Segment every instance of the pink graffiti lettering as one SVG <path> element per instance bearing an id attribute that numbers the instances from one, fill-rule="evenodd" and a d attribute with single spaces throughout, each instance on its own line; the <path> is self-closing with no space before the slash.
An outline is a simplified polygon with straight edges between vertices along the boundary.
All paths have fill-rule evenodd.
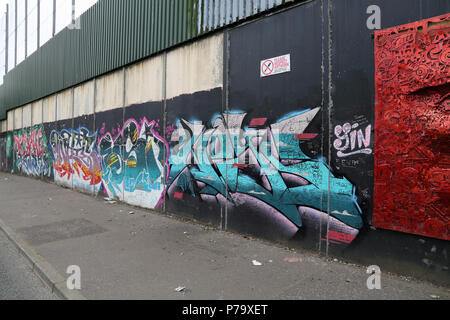
<path id="1" fill-rule="evenodd" d="M 45 155 L 45 150 L 43 146 L 42 128 L 38 128 L 40 129 L 35 129 L 30 132 L 30 134 L 25 133 L 14 136 L 15 142 L 15 150 L 18 156 L 23 157 L 27 157 L 31 156 L 36 157 L 41 157 Z"/>

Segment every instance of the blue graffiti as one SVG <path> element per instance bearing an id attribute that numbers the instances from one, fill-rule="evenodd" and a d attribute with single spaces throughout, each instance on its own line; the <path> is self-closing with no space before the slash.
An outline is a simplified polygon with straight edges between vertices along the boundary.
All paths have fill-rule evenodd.
<path id="1" fill-rule="evenodd" d="M 16 165 L 19 171 L 27 175 L 32 176 L 48 176 L 50 173 L 50 168 L 49 168 L 47 160 L 45 159 L 34 157 L 28 157 L 24 158 L 18 158 L 16 161 Z"/>
<path id="2" fill-rule="evenodd" d="M 125 123 L 123 128 L 114 139 L 109 132 L 99 140 L 98 150 L 102 160 L 103 182 L 109 195 L 121 199 L 123 198 L 123 191 L 133 193 L 137 191 L 154 194 L 153 200 L 143 196 L 142 203 L 148 202 L 148 206 L 153 208 L 159 204 L 165 189 L 165 181 L 164 176 L 166 172 L 166 166 L 168 158 L 168 147 L 163 139 L 157 135 L 154 129 L 156 122 L 149 122 L 145 119 L 139 124 L 134 119 L 130 119 Z"/>
<path id="3" fill-rule="evenodd" d="M 336 177 L 322 158 L 311 159 L 301 149 L 298 137 L 302 134 L 320 110 L 320 108 L 289 114 L 270 126 L 258 129 L 245 127 L 242 131 L 242 125 L 246 114 L 242 112 L 227 113 L 214 118 L 212 128 L 207 129 L 201 122 L 192 123 L 184 120 L 178 121 L 177 128 L 172 134 L 172 141 L 178 143 L 171 150 L 170 160 L 171 168 L 168 187 L 173 191 L 168 195 L 173 196 L 175 190 L 197 197 L 205 196 L 216 197 L 220 196 L 231 202 L 235 201 L 233 195 L 241 193 L 264 202 L 279 211 L 298 227 L 303 226 L 299 211 L 300 207 L 308 207 L 324 212 L 328 212 L 335 218 L 353 228 L 360 229 L 363 225 L 360 208 L 355 194 L 356 188 L 344 177 Z"/>

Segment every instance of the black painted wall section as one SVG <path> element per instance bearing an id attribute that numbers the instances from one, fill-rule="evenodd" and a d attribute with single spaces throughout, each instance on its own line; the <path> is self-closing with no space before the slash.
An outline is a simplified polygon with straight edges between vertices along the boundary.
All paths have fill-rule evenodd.
<path id="1" fill-rule="evenodd" d="M 370 5 L 380 6 L 382 29 L 405 24 L 445 14 L 450 12 L 450 2 L 446 1 L 398 0 L 392 1 L 374 0 L 334 0 L 329 2 L 330 6 L 331 44 L 330 49 L 332 70 L 331 74 L 332 98 L 331 122 L 333 131 L 336 126 L 348 123 L 361 125 L 358 129 L 365 130 L 368 125 L 372 125 L 371 150 L 376 132 L 374 126 L 375 81 L 374 72 L 374 47 L 373 30 L 367 29 L 366 22 L 369 16 L 365 12 Z M 431 278 L 438 283 L 450 284 L 449 259 L 450 247 L 449 242 L 385 230 L 375 230 L 371 229 L 373 206 L 373 198 L 374 168 L 373 155 L 359 155 L 348 158 L 338 158 L 336 149 L 331 151 L 331 162 L 336 171 L 358 185 L 357 195 L 364 214 L 365 225 L 358 237 L 350 246 L 335 253 L 358 262 L 368 264 L 373 263 L 397 272 L 406 272 L 415 276 Z"/>
<path id="2" fill-rule="evenodd" d="M 322 66 L 323 61 L 321 7 L 319 2 L 313 2 L 230 31 L 229 36 L 230 45 L 229 60 L 229 101 L 228 110 L 242 110 L 247 114 L 243 127 L 248 127 L 253 119 L 265 119 L 265 124 L 260 129 L 277 122 L 290 114 L 304 112 L 310 109 L 321 108 L 304 132 L 318 135 L 314 139 L 299 142 L 301 150 L 314 160 L 324 155 L 324 141 L 328 137 L 322 125 L 326 107 L 323 101 L 324 89 Z M 303 246 L 318 250 L 320 246 L 320 239 L 326 236 L 326 219 L 321 223 L 305 224 L 295 232 L 277 223 L 274 217 L 261 215 L 257 210 L 250 212 L 246 207 L 240 207 L 228 213 L 228 226 L 241 232 L 254 234 L 271 240 L 301 242 Z M 292 72 L 263 78 L 260 77 L 260 61 L 290 53 Z M 327 211 L 320 204 L 321 211 Z M 326 197 L 325 190 L 322 197 Z"/>
<path id="3" fill-rule="evenodd" d="M 212 119 L 223 112 L 222 101 L 222 89 L 218 88 L 210 91 L 201 92 L 191 95 L 183 95 L 166 101 L 166 128 L 170 128 L 166 132 L 166 137 L 171 149 L 178 145 L 179 141 L 175 139 L 171 139 L 172 132 L 177 128 L 179 124 L 186 121 L 191 123 L 200 122 L 203 124 L 211 124 Z M 190 188 L 183 189 L 181 183 L 174 183 L 173 186 L 168 186 L 165 202 L 165 207 L 167 211 L 179 214 L 186 217 L 191 218 L 219 227 L 224 225 L 226 207 L 219 202 L 207 203 L 200 198 L 197 187 L 192 184 L 192 178 L 187 171 L 183 171 L 181 175 L 185 177 Z M 169 170 L 174 171 L 172 164 Z"/>

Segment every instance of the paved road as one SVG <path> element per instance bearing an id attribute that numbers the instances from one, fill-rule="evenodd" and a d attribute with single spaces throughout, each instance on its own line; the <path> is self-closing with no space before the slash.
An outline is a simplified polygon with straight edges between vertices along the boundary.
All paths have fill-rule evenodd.
<path id="1" fill-rule="evenodd" d="M 0 231 L 0 300 L 54 300 L 58 299 L 51 292 L 31 270 L 29 265 L 26 259 L 18 253 L 17 249 L 14 247 L 4 233 Z"/>

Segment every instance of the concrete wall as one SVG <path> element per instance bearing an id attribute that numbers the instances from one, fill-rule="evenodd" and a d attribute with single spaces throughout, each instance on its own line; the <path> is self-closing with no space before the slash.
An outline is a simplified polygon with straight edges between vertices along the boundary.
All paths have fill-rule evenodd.
<path id="1" fill-rule="evenodd" d="M 124 87 L 124 71 L 122 70 L 117 71 L 96 79 L 96 98 L 95 105 L 96 107 L 95 112 L 102 112 L 114 109 L 123 107 Z"/>
<path id="2" fill-rule="evenodd" d="M 94 114 L 95 100 L 95 81 L 92 80 L 79 86 L 75 87 L 74 92 L 74 112 L 73 117 L 75 118 L 87 115 L 91 115 Z"/>
<path id="3" fill-rule="evenodd" d="M 23 126 L 22 119 L 22 115 L 23 107 L 21 107 L 14 110 L 14 129 L 17 130 L 22 128 Z"/>
<path id="4" fill-rule="evenodd" d="M 43 116 L 43 122 L 46 123 L 50 123 L 56 121 L 56 106 L 57 108 L 56 101 L 56 95 L 52 95 L 52 96 L 46 98 L 42 100 Z"/>
<path id="5" fill-rule="evenodd" d="M 339 255 L 362 263 L 383 264 L 396 272 L 402 264 L 391 264 L 392 257 L 415 266 L 409 270 L 420 276 L 431 265 L 435 270 L 428 278 L 443 279 L 448 272 L 449 208 L 443 208 L 435 181 L 430 198 L 441 211 L 435 216 L 429 211 L 416 214 L 407 229 L 400 221 L 416 210 L 417 203 L 412 200 L 386 217 L 374 203 L 377 183 L 384 183 L 384 189 L 391 190 L 390 181 L 382 180 L 396 173 L 382 174 L 375 152 L 376 125 L 389 113 L 375 103 L 375 75 L 382 77 L 382 61 L 375 65 L 374 39 L 366 24 L 368 4 L 363 1 L 343 0 L 333 4 L 330 17 L 327 7 L 316 1 L 184 45 L 9 112 L 8 119 L 0 124 L 2 149 L 0 161 L 3 170 L 41 178 L 90 194 L 117 199 L 133 205 L 181 215 L 227 230 L 233 230 L 296 246 L 306 247 L 328 255 Z M 445 13 L 449 7 L 437 5 L 421 7 L 422 16 L 385 10 L 383 28 L 412 22 Z M 261 78 L 261 61 L 289 53 L 292 71 Z M 390 1 L 373 0 L 383 8 L 390 8 Z M 363 19 L 347 20 L 343 18 L 348 12 Z M 428 119 L 443 119 L 441 114 L 427 114 Z M 406 197 L 404 192 L 393 184 L 392 188 Z M 407 247 L 407 262 L 401 260 Z M 420 2 L 413 1 L 419 12 Z M 383 147 L 377 154 L 384 155 Z"/>
<path id="6" fill-rule="evenodd" d="M 31 107 L 32 111 L 32 126 L 42 124 L 43 120 L 43 103 L 41 99 L 40 101 L 39 101 L 32 103 Z"/>
<path id="7" fill-rule="evenodd" d="M 128 106 L 135 104 L 139 104 L 154 101 L 163 101 L 163 86 L 164 60 L 164 56 L 157 56 L 157 57 L 149 59 L 126 68 L 125 74 L 126 80 L 126 86 L 125 90 L 126 94 L 125 101 L 125 105 Z"/>
<path id="8" fill-rule="evenodd" d="M 7 128 L 7 120 L 2 120 L 4 121 L 0 121 L 0 132 L 3 133 L 7 132 L 8 131 Z"/>
<path id="9" fill-rule="evenodd" d="M 68 89 L 61 93 L 57 94 L 56 98 L 57 108 L 56 106 L 57 114 L 57 121 L 71 119 L 73 118 L 73 89 Z"/>
<path id="10" fill-rule="evenodd" d="M 12 111 L 8 111 L 7 116 L 7 127 L 8 131 L 13 131 L 14 129 L 14 110 L 10 110 Z"/>
<path id="11" fill-rule="evenodd" d="M 23 120 L 23 128 L 26 128 L 31 127 L 32 121 L 32 111 L 31 104 L 29 104 L 23 107 L 22 122 Z"/>
<path id="12" fill-rule="evenodd" d="M 219 34 L 205 39 L 169 52 L 167 56 L 167 100 L 183 94 L 191 94 L 202 91 L 206 91 L 223 86 L 223 35 Z"/>

